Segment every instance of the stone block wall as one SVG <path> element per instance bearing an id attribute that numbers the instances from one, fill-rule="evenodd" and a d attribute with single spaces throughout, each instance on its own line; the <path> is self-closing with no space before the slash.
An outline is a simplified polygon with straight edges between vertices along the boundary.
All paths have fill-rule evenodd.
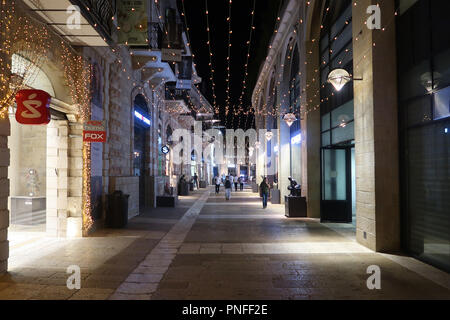
<path id="1" fill-rule="evenodd" d="M 364 80 L 354 82 L 355 140 L 357 228 L 356 235 L 358 242 L 376 251 L 387 252 L 394 252 L 400 249 L 400 226 L 398 154 L 398 121 L 396 59 L 396 47 L 395 24 L 388 23 L 391 18 L 388 14 L 382 15 L 382 24 L 387 26 L 385 31 L 377 30 L 369 30 L 364 23 L 367 18 L 365 9 L 373 3 L 369 0 L 364 0 L 353 8 L 353 37 L 359 40 L 353 42 L 354 62 L 354 69 L 355 77 L 360 77 Z M 395 8 L 393 0 L 380 4 L 381 12 L 394 12 Z"/>
<path id="2" fill-rule="evenodd" d="M 8 203 L 9 191 L 8 168 L 10 161 L 10 153 L 8 147 L 8 137 L 10 134 L 10 125 L 8 119 L 0 119 L 0 274 L 1 274 L 7 271 L 7 262 L 9 255 L 9 243 L 7 238 L 9 223 L 9 216 Z"/>
<path id="3" fill-rule="evenodd" d="M 60 237 L 65 237 L 67 229 L 68 207 L 68 179 L 69 165 L 72 169 L 73 163 L 68 161 L 68 151 L 69 141 L 68 136 L 69 130 L 68 125 L 68 121 L 58 120 L 52 120 L 47 127 L 47 185 L 46 208 L 46 231 L 49 236 Z"/>

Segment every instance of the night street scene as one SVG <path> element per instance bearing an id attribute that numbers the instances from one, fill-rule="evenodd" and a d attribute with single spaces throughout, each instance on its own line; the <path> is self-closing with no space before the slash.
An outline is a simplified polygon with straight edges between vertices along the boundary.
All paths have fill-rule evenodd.
<path id="1" fill-rule="evenodd" d="M 113 309 L 126 307 L 119 300 L 142 304 L 143 310 L 159 310 L 164 305 L 165 319 L 282 319 L 281 312 L 298 312 L 320 300 L 326 313 L 340 307 L 326 308 L 339 300 L 354 305 L 365 302 L 414 301 L 443 302 L 448 313 L 450 286 L 450 0 L 0 0 L 0 303 L 3 309 L 23 310 L 24 300 L 46 300 L 33 306 L 68 303 L 59 300 L 91 300 Z"/>

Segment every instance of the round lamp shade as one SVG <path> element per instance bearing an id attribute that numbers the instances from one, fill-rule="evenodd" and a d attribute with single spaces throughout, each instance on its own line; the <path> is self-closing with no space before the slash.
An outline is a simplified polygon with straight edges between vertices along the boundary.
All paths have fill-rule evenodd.
<path id="1" fill-rule="evenodd" d="M 328 76 L 328 82 L 332 84 L 337 91 L 340 91 L 352 78 L 348 72 L 344 69 L 336 69 L 332 71 L 331 71 L 329 75 Z"/>

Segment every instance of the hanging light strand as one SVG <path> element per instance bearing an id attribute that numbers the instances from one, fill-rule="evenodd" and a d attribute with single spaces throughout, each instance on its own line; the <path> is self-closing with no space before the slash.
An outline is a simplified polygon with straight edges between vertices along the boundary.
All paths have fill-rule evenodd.
<path id="1" fill-rule="evenodd" d="M 227 49 L 228 54 L 226 60 L 227 58 L 227 64 L 226 62 L 227 67 L 226 88 L 227 86 L 226 93 L 225 114 L 225 127 L 227 127 L 228 122 L 228 118 L 230 110 L 230 86 L 231 78 L 230 74 L 231 68 L 231 49 L 232 45 L 231 41 L 232 37 L 232 27 L 231 23 L 232 19 L 231 13 L 232 15 L 232 0 L 229 0 L 228 17 L 227 16 L 228 26 L 228 51 Z"/>

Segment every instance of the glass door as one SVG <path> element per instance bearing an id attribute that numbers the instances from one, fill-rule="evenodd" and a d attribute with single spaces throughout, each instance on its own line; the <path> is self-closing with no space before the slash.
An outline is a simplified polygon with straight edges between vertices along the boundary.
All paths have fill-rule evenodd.
<path id="1" fill-rule="evenodd" d="M 327 222 L 352 223 L 352 169 L 351 165 L 352 155 L 351 148 L 347 147 L 331 147 L 327 148 L 322 148 L 322 174 L 321 221 Z"/>

